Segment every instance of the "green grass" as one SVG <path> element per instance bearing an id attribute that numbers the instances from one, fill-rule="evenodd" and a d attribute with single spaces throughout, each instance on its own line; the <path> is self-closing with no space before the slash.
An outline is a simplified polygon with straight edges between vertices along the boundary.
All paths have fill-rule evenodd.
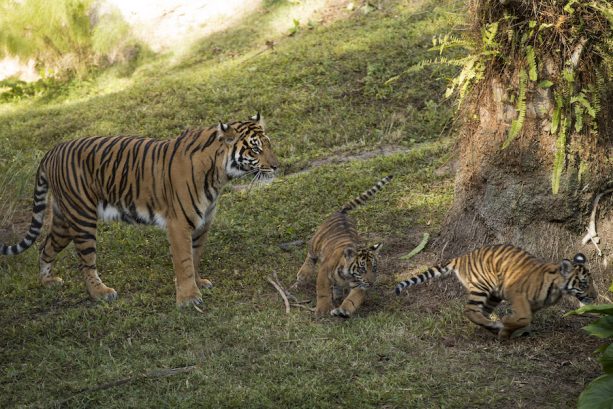
<path id="1" fill-rule="evenodd" d="M 246 24 L 203 40 L 178 62 L 169 56 L 147 63 L 127 77 L 112 72 L 66 89 L 64 93 L 0 106 L 0 170 L 5 184 L 0 202 L 7 210 L 21 204 L 28 210 L 36 159 L 55 142 L 95 134 L 133 134 L 172 137 L 186 126 L 209 125 L 220 119 L 241 119 L 257 110 L 264 112 L 275 149 L 282 163 L 282 175 L 270 185 L 248 191 L 225 190 L 201 268 L 216 286 L 205 294 L 204 313 L 176 310 L 172 266 L 164 231 L 109 223 L 99 229 L 98 266 L 105 283 L 119 291 L 120 299 L 113 304 L 95 303 L 86 294 L 72 246 L 61 254 L 55 268 L 66 284 L 55 289 L 42 288 L 37 279 L 37 251 L 0 259 L 0 407 L 383 407 L 448 408 L 501 407 L 556 408 L 572 406 L 585 383 L 600 371 L 591 354 L 597 345 L 580 331 L 584 317 L 561 318 L 560 307 L 537 314 L 535 336 L 502 344 L 463 319 L 461 298 L 452 296 L 453 280 L 416 289 L 405 299 L 390 295 L 396 275 L 415 265 L 398 260 L 420 242 L 423 231 L 436 235 L 453 198 L 453 175 L 438 171 L 449 163 L 454 141 L 442 136 L 453 114 L 449 103 L 440 99 L 448 71 L 424 71 L 406 76 L 389 88 L 383 82 L 426 56 L 432 34 L 449 31 L 458 18 L 455 2 L 382 1 L 382 9 L 365 14 L 357 11 L 334 22 L 301 29 L 293 36 L 275 36 L 276 49 L 258 54 L 279 16 L 293 7 L 289 2 L 267 1 L 268 11 L 254 16 L 261 24 Z M 305 255 L 304 245 L 284 252 L 278 244 L 308 238 L 327 215 L 390 172 L 396 178 L 367 205 L 353 212 L 361 232 L 371 242 L 384 241 L 382 272 L 364 307 L 351 320 L 315 319 L 310 311 L 295 308 L 286 316 L 280 297 L 266 279 L 274 270 L 286 285 L 292 283 Z M 314 160 L 375 150 L 384 145 L 402 146 L 403 150 L 389 156 L 310 166 Z M 428 264 L 436 259 L 428 252 L 418 255 L 413 262 Z M 189 367 L 186 372 L 164 376 L 158 370 Z M 299 299 L 314 299 L 312 288 L 297 292 Z"/>

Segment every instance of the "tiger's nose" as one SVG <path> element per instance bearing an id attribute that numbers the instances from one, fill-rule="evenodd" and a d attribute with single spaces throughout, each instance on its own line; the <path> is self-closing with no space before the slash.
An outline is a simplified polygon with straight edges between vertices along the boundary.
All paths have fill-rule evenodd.
<path id="1" fill-rule="evenodd" d="M 274 164 L 270 166 L 273 171 L 276 171 L 278 167 L 278 166 Z"/>

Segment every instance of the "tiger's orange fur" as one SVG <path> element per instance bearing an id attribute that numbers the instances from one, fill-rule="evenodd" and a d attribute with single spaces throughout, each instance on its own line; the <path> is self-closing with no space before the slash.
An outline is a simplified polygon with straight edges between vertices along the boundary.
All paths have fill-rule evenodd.
<path id="1" fill-rule="evenodd" d="M 40 249 L 40 279 L 45 284 L 61 283 L 62 279 L 52 274 L 52 267 L 58 253 L 73 241 L 80 260 L 80 267 L 89 293 L 93 299 L 114 300 L 117 296 L 116 291 L 101 282 L 96 265 L 96 232 L 98 220 L 121 220 L 126 222 L 156 225 L 167 230 L 176 279 L 176 301 L 178 305 L 198 304 L 202 302 L 200 288 L 213 286 L 210 281 L 199 276 L 198 269 L 208 231 L 215 216 L 217 200 L 224 185 L 231 179 L 252 174 L 257 179 L 272 179 L 278 163 L 264 130 L 260 113 L 246 121 L 222 124 L 204 129 L 189 129 L 170 141 L 136 137 L 88 137 L 58 144 L 43 157 L 37 172 L 32 221 L 29 231 L 19 244 L 12 246 L 0 245 L 0 254 L 9 255 L 19 254 L 31 246 L 41 232 L 45 208 L 51 204 L 52 211 L 51 228 Z"/>
<path id="2" fill-rule="evenodd" d="M 526 251 L 511 245 L 496 245 L 480 248 L 454 259 L 443 265 L 432 267 L 425 272 L 398 284 L 395 290 L 398 295 L 408 287 L 422 283 L 433 278 L 454 274 L 469 292 L 469 298 L 465 308 L 465 315 L 473 322 L 489 330 L 502 339 L 507 339 L 516 331 L 528 326 L 532 321 L 533 315 L 536 311 L 556 303 L 563 294 L 572 294 L 584 303 L 592 302 L 596 296 L 589 271 L 585 265 L 586 257 L 579 252 L 572 261 L 565 259 L 558 263 L 550 263 L 540 260 Z M 501 322 L 491 320 L 490 316 L 494 309 L 503 299 L 509 302 L 513 309 L 512 315 L 504 317 Z"/>

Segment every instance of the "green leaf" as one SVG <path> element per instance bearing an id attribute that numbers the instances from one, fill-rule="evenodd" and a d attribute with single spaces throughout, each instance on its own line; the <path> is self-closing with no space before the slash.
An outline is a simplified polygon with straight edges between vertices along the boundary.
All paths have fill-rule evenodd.
<path id="1" fill-rule="evenodd" d="M 550 87 L 554 84 L 552 81 L 548 80 L 544 80 L 540 82 L 539 81 L 538 87 L 543 88 L 541 89 L 546 89 Z"/>
<path id="2" fill-rule="evenodd" d="M 600 360 L 601 363 L 605 372 L 609 374 L 613 374 L 613 344 L 609 344 L 601 355 Z"/>
<path id="3" fill-rule="evenodd" d="M 561 117 L 563 102 L 563 98 L 557 95 L 555 97 L 556 103 L 556 107 L 553 113 L 551 128 L 551 134 L 555 134 L 557 132 L 559 125 Z"/>
<path id="4" fill-rule="evenodd" d="M 581 394 L 578 401 L 578 409 L 611 409 L 613 406 L 613 375 L 604 375 L 591 382 Z"/>
<path id="5" fill-rule="evenodd" d="M 613 337 L 613 315 L 607 315 L 600 318 L 591 324 L 588 325 L 582 328 L 592 335 L 601 338 L 606 338 Z"/>
<path id="6" fill-rule="evenodd" d="M 589 304 L 591 305 L 586 305 L 565 314 L 565 316 L 574 315 L 578 315 L 586 313 L 598 313 L 602 314 L 613 315 L 613 304 Z"/>
<path id="7" fill-rule="evenodd" d="M 525 118 L 526 110 L 526 101 L 527 75 L 526 71 L 522 69 L 519 75 L 519 95 L 517 105 L 518 117 L 512 121 L 510 129 L 507 137 L 505 141 L 503 142 L 502 149 L 506 149 L 519 133 L 522 129 Z"/>
<path id="8" fill-rule="evenodd" d="M 400 259 L 405 260 L 407 260 L 411 258 L 423 250 L 427 243 L 429 239 L 429 233 L 424 233 L 421 242 L 409 253 L 405 255 L 400 257 Z"/>

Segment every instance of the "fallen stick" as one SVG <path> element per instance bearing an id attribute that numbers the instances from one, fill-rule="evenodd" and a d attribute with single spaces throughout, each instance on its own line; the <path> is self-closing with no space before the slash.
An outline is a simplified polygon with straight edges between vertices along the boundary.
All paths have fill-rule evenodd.
<path id="1" fill-rule="evenodd" d="M 292 303 L 291 306 L 292 306 L 309 310 L 309 311 L 314 312 L 315 310 L 315 308 L 307 306 L 307 305 L 300 304 L 296 303 Z"/>
<path id="2" fill-rule="evenodd" d="M 286 314 L 289 314 L 290 310 L 290 304 L 287 297 L 285 293 L 279 284 L 276 283 L 271 277 L 267 277 L 267 281 L 269 281 L 275 288 L 278 291 L 282 298 L 284 302 L 285 306 L 285 310 Z"/>
<path id="3" fill-rule="evenodd" d="M 273 271 L 272 274 L 273 278 L 275 281 L 277 283 L 288 299 L 288 300 L 292 300 L 294 302 L 298 302 L 298 301 L 295 296 L 294 296 L 283 286 L 281 281 L 278 277 L 276 271 Z"/>
<path id="4" fill-rule="evenodd" d="M 105 383 L 89 387 L 82 388 L 78 390 L 72 395 L 67 398 L 60 401 L 56 401 L 60 407 L 72 399 L 81 394 L 99 391 L 109 389 L 143 379 L 148 379 L 162 378 L 190 372 L 197 369 L 197 365 L 190 365 L 190 366 L 171 368 L 155 369 L 140 375 L 136 375 Z"/>

